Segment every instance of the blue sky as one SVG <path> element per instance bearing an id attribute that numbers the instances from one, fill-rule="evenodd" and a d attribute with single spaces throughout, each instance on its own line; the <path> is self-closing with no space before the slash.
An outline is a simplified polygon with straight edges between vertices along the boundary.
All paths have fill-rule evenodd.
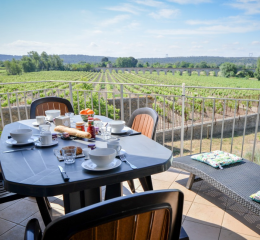
<path id="1" fill-rule="evenodd" d="M 260 0 L 163 0 L 91 0 L 46 0 L 42 1 L 32 0 L 0 0 L 0 54 L 12 54 L 22 55 L 32 50 L 40 52 L 45 51 L 50 54 L 78 54 L 110 56 L 118 57 L 131 56 L 138 58 L 145 57 L 165 57 L 167 53 L 169 57 L 180 56 L 248 56 L 252 52 L 254 57 L 260 56 Z"/>

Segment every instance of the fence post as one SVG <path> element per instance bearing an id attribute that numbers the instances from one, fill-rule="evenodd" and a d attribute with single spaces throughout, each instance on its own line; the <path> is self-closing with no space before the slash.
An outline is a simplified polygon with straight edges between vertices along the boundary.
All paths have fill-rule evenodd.
<path id="1" fill-rule="evenodd" d="M 181 147 L 180 156 L 183 156 L 184 140 L 184 128 L 185 112 L 185 83 L 182 83 L 182 113 L 181 128 Z"/>
<path id="2" fill-rule="evenodd" d="M 69 82 L 69 87 L 70 101 L 72 106 L 74 106 L 73 103 L 73 95 L 72 88 L 72 84 L 73 83 Z"/>
<path id="3" fill-rule="evenodd" d="M 260 99 L 259 97 L 258 106 L 257 116 L 256 123 L 255 131 L 254 142 L 252 155 L 252 159 L 250 159 L 254 162 L 255 151 L 257 139 L 258 127 L 259 122 L 260 106 Z"/>
<path id="4" fill-rule="evenodd" d="M 123 93 L 124 95 L 123 90 L 123 84 L 120 84 L 120 90 L 121 104 L 121 120 L 124 120 L 124 101 L 123 103 L 124 100 Z"/>

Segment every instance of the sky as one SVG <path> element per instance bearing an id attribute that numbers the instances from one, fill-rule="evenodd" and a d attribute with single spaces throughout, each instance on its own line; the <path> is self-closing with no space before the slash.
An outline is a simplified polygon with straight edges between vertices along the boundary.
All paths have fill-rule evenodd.
<path id="1" fill-rule="evenodd" d="M 90 0 L 46 0 L 42 1 L 36 0 L 0 0 L 0 54 L 25 55 L 30 51 L 45 51 L 49 54 L 80 54 L 98 56 L 125 57 L 132 56 L 136 58 L 152 57 L 203 56 L 246 57 L 251 56 L 260 57 L 260 0 Z"/>

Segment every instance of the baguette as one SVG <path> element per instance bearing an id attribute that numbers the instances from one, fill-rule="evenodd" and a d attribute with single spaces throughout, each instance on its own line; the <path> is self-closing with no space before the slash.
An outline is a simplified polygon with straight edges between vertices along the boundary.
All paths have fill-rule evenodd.
<path id="1" fill-rule="evenodd" d="M 67 132 L 69 135 L 74 136 L 81 138 L 86 138 L 90 139 L 92 137 L 90 133 L 81 131 L 76 129 L 63 126 L 59 125 L 54 128 L 54 131 L 62 133 L 65 132 Z"/>

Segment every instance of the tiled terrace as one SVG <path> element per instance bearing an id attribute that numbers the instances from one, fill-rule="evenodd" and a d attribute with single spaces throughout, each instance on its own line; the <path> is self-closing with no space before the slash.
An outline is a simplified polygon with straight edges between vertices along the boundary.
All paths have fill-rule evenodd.
<path id="1" fill-rule="evenodd" d="M 191 240 L 242 240 L 246 239 L 251 240 L 260 240 L 260 216 L 251 213 L 246 209 L 235 202 L 225 195 L 220 192 L 210 185 L 203 181 L 194 183 L 192 190 L 187 190 L 185 187 L 189 173 L 172 168 L 166 172 L 154 175 L 153 178 L 154 189 L 180 189 L 184 194 L 185 198 L 183 216 L 183 225 Z M 42 229 L 45 229 L 36 203 L 33 198 L 26 198 L 24 199 L 3 204 L 0 204 L 0 240 L 18 240 L 23 239 L 24 231 L 25 226 L 29 219 L 37 217 L 40 221 Z M 55 219 L 64 214 L 62 196 L 49 197 L 52 207 L 52 214 Z M 124 194 L 130 194 L 127 184 L 124 184 Z M 138 191 L 142 191 L 138 179 L 135 182 Z"/>

